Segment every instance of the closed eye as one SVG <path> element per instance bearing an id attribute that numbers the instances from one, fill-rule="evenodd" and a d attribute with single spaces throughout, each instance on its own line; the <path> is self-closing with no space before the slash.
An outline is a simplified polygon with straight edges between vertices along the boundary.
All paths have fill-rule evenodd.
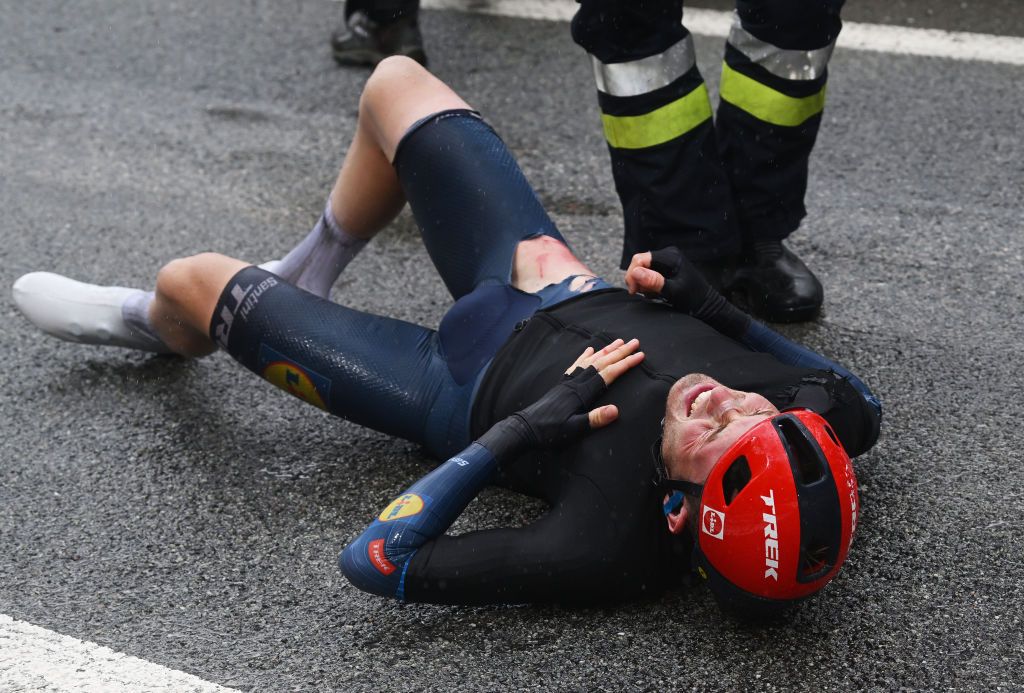
<path id="1" fill-rule="evenodd" d="M 692 452 L 700 448 L 708 442 L 724 428 L 723 426 L 712 429 L 709 425 L 709 428 L 694 438 L 684 445 L 683 450 L 685 452 Z"/>
<path id="2" fill-rule="evenodd" d="M 714 439 L 727 428 L 730 423 L 732 423 L 732 419 L 731 421 L 724 423 L 719 426 L 707 436 L 706 441 L 707 443 Z"/>
<path id="3" fill-rule="evenodd" d="M 718 435 L 724 431 L 731 423 L 738 419 L 733 419 L 719 426 L 708 436 L 703 441 L 705 443 L 715 439 Z M 762 409 L 747 415 L 747 417 L 754 417 L 774 413 L 771 409 Z"/>

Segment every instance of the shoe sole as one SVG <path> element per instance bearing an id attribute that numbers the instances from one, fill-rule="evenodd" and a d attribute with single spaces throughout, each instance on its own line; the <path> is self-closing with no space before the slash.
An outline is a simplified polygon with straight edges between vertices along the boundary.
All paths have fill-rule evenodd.
<path id="1" fill-rule="evenodd" d="M 342 52 L 336 51 L 332 51 L 335 62 L 340 66 L 375 66 L 386 56 L 376 51 L 366 50 L 347 50 Z"/>
<path id="2" fill-rule="evenodd" d="M 372 50 L 366 49 L 364 50 L 348 50 L 344 51 L 332 50 L 334 61 L 340 66 L 351 66 L 374 67 L 380 62 L 391 55 Z M 396 54 L 411 58 L 425 67 L 427 66 L 427 58 L 423 49 L 410 49 Z"/>

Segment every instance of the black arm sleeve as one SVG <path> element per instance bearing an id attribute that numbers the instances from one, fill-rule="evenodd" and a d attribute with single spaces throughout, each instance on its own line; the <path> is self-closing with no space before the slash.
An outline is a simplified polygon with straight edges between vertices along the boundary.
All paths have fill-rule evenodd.
<path id="1" fill-rule="evenodd" d="M 476 531 L 457 536 L 443 536 L 424 546 L 413 558 L 406 578 L 405 595 L 406 601 L 448 604 L 479 604 L 540 602 L 585 603 L 628 597 L 616 582 L 617 551 L 608 546 L 607 538 L 615 536 L 605 500 L 591 483 L 572 483 L 572 489 L 538 521 L 521 528 L 507 528 Z"/>

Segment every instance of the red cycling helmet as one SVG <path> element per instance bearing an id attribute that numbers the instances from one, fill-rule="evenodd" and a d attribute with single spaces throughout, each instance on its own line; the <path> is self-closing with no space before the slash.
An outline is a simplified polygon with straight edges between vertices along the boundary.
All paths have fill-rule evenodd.
<path id="1" fill-rule="evenodd" d="M 677 492 L 677 503 L 666 504 L 678 507 L 681 491 L 700 503 L 695 525 L 694 567 L 708 583 L 718 602 L 728 610 L 755 616 L 771 616 L 820 590 L 835 576 L 847 556 L 857 522 L 859 504 L 856 480 L 850 459 L 831 427 L 821 416 L 807 409 L 793 409 L 756 424 L 723 455 L 702 484 L 665 478 L 664 465 L 659 463 L 659 485 Z"/>

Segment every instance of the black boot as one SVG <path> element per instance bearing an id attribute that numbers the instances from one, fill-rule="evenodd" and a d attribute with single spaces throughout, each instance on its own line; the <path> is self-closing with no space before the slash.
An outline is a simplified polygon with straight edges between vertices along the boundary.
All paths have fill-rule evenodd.
<path id="1" fill-rule="evenodd" d="M 386 57 L 393 55 L 404 55 L 413 59 L 425 66 L 427 62 L 421 33 L 415 16 L 405 16 L 386 24 L 374 21 L 363 11 L 357 10 L 348 18 L 346 23 L 331 35 L 331 45 L 334 58 L 339 65 L 357 65 L 374 66 Z"/>
<path id="2" fill-rule="evenodd" d="M 746 250 L 732 268 L 725 269 L 722 274 L 722 291 L 730 301 L 739 305 L 761 319 L 773 322 L 799 322 L 811 320 L 818 316 L 823 300 L 823 289 L 821 283 L 804 263 L 778 240 L 755 242 Z"/>

